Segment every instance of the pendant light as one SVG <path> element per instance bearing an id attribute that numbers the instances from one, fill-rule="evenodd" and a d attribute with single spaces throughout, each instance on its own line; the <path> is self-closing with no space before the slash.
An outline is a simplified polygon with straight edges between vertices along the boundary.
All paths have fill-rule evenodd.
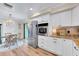
<path id="1" fill-rule="evenodd" d="M 13 24 L 14 24 L 14 21 L 12 19 L 12 14 L 9 14 L 9 17 L 5 20 L 6 26 Z"/>

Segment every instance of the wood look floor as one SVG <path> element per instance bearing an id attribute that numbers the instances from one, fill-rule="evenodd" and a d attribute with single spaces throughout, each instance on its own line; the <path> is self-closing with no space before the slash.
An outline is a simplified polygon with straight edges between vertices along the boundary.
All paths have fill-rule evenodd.
<path id="1" fill-rule="evenodd" d="M 12 50 L 1 52 L 0 51 L 0 56 L 55 56 L 55 55 L 40 48 L 38 48 L 36 49 L 30 46 L 26 45 L 23 46 Z"/>

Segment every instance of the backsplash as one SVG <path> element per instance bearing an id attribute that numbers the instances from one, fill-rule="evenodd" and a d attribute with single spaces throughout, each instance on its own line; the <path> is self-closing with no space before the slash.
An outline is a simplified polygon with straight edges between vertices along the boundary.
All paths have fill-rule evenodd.
<path id="1" fill-rule="evenodd" d="M 79 26 L 66 26 L 64 27 L 53 28 L 52 30 L 52 34 L 49 36 L 57 36 L 70 37 L 79 37 Z"/>

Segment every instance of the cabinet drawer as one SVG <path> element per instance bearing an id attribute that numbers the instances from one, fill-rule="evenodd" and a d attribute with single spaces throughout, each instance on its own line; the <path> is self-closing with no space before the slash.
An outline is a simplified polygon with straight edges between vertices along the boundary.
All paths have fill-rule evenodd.
<path id="1" fill-rule="evenodd" d="M 39 44 L 37 45 L 43 44 L 44 45 L 48 45 L 48 43 L 46 42 L 41 41 L 37 43 Z"/>
<path id="2" fill-rule="evenodd" d="M 40 44 L 39 47 L 45 50 L 49 51 L 49 47 L 48 46 L 44 44 Z"/>

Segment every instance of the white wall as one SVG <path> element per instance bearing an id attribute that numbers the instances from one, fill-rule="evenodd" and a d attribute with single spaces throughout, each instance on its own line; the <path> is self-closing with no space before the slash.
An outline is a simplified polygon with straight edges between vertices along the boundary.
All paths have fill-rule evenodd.
<path id="1" fill-rule="evenodd" d="M 3 35 L 4 37 L 6 32 L 7 33 L 17 34 L 17 23 L 15 23 L 7 25 L 4 23 L 2 25 L 3 31 Z"/>
<path id="2" fill-rule="evenodd" d="M 19 23 L 18 26 L 18 38 L 20 39 L 24 39 L 24 27 L 23 23 Z"/>

